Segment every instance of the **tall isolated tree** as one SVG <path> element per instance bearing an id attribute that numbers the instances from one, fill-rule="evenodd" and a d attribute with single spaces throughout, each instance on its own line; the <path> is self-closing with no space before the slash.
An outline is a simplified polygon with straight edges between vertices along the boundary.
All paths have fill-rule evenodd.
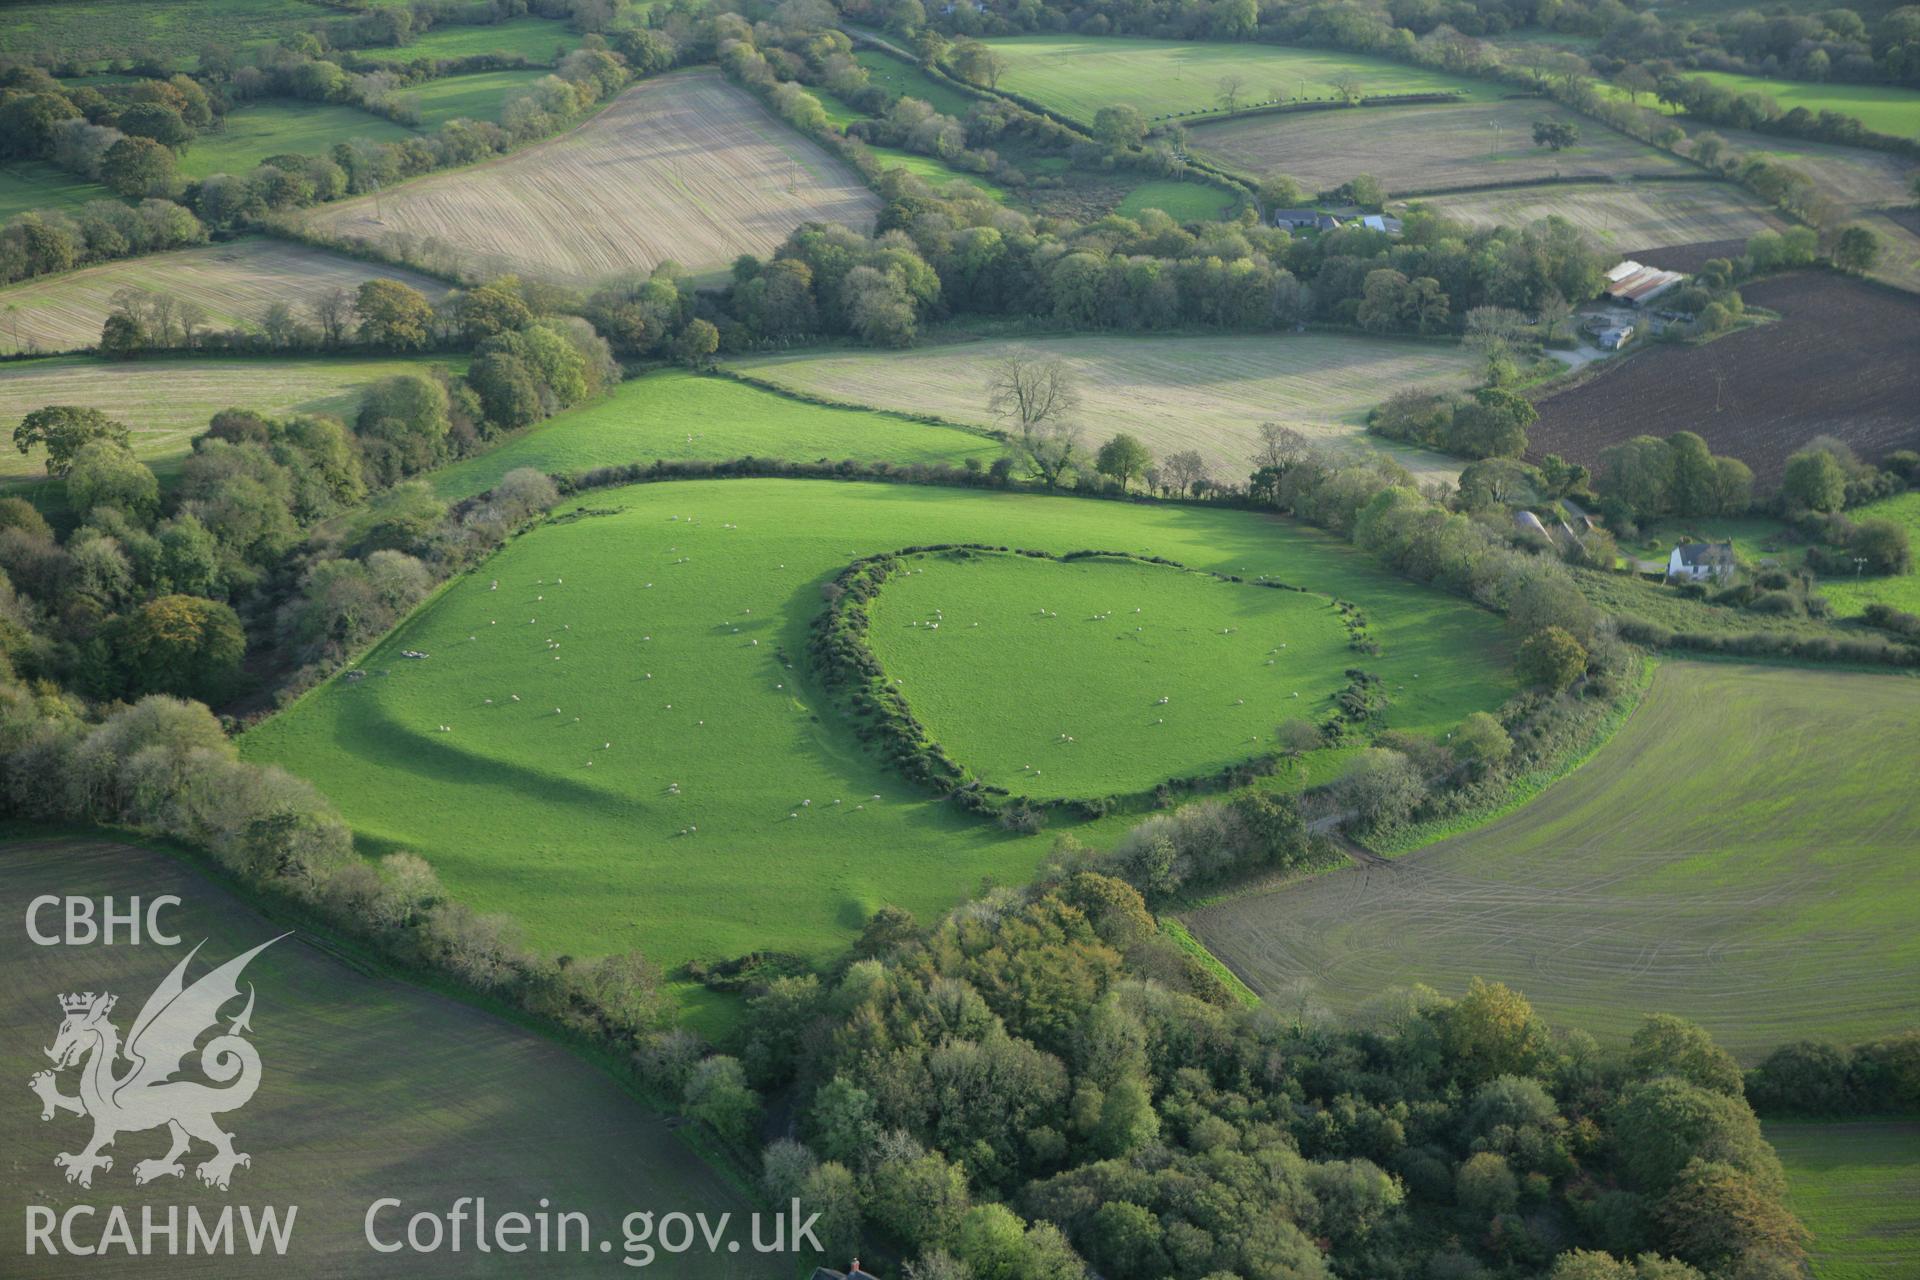
<path id="1" fill-rule="evenodd" d="M 1152 461 L 1152 454 L 1143 443 L 1130 434 L 1119 433 L 1109 439 L 1100 449 L 1095 460 L 1095 470 L 1119 481 L 1123 489 L 1130 488 L 1132 481 L 1143 474 Z"/>

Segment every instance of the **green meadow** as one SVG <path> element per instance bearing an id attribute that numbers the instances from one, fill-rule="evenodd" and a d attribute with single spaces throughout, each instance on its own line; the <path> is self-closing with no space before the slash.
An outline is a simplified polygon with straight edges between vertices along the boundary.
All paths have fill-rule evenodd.
<path id="1" fill-rule="evenodd" d="M 1835 612 L 1843 616 L 1858 615 L 1870 604 L 1881 603 L 1909 612 L 1920 613 L 1920 576 L 1910 573 L 1905 575 L 1851 578 L 1839 576 L 1820 579 L 1819 591 L 1828 598 Z M 1920 491 L 1911 491 L 1851 510 L 1847 514 L 1853 520 L 1890 519 L 1905 527 L 1913 544 L 1920 549 Z"/>
<path id="2" fill-rule="evenodd" d="M 1457 91 L 1464 100 L 1495 100 L 1501 95 L 1499 86 L 1365 55 L 1255 44 L 1047 35 L 988 40 L 988 44 L 1009 61 L 998 88 L 1030 98 L 1079 121 L 1090 122 L 1101 106 L 1130 104 L 1153 118 L 1221 111 L 1222 81 L 1233 76 L 1241 81 L 1238 105 L 1245 107 L 1272 101 L 1326 100 L 1338 97 L 1333 81 L 1342 75 L 1353 75 L 1363 96 Z"/>
<path id="3" fill-rule="evenodd" d="M 1760 92 L 1774 99 L 1785 112 L 1802 107 L 1814 114 L 1827 109 L 1855 117 L 1873 131 L 1920 139 L 1920 92 L 1891 86 L 1788 80 L 1721 72 L 1686 73 L 1688 79 L 1697 77 L 1734 92 Z"/>
<path id="4" fill-rule="evenodd" d="M 557 48 L 569 51 L 580 46 L 582 37 L 560 20 L 528 17 L 486 25 L 441 25 L 397 48 L 367 48 L 354 51 L 359 57 L 383 61 L 405 62 L 423 58 L 444 59 L 499 54 L 519 55 L 542 64 L 554 61 Z"/>
<path id="5" fill-rule="evenodd" d="M 91 200 L 117 198 L 104 187 L 42 161 L 12 160 L 0 166 L 0 222 L 26 211 L 51 209 L 76 211 Z"/>
<path id="6" fill-rule="evenodd" d="M 1896 1121 L 1862 1122 L 1768 1122 L 1763 1129 L 1787 1170 L 1789 1205 L 1813 1233 L 1811 1269 L 1816 1280 L 1883 1280 L 1920 1275 L 1920 1123 Z"/>
<path id="7" fill-rule="evenodd" d="M 911 572 L 890 579 L 871 608 L 870 646 L 930 734 L 980 780 L 1037 798 L 1078 798 L 1146 790 L 1169 777 L 1211 772 L 1271 749 L 1277 715 L 1325 720 L 1355 661 L 1343 620 L 1328 596 L 1259 586 L 1132 560 L 1090 559 L 1063 563 L 1008 554 L 915 557 Z"/>
<path id="8" fill-rule="evenodd" d="M 1194 934 L 1265 997 L 1349 1010 L 1396 986 L 1420 983 L 1455 991 L 1476 976 L 1516 985 L 1548 1018 L 1622 1040 L 1648 1012 L 1671 1012 L 1698 1022 L 1744 1060 L 1798 1037 L 1860 1040 L 1910 1025 L 1920 963 L 1910 858 L 1920 839 L 1920 800 L 1902 774 L 1920 709 L 1920 678 L 1780 666 L 1664 661 L 1637 711 L 1592 758 L 1520 809 L 1488 825 L 1394 859 L 1390 871 L 1358 867 L 1199 910 L 1185 919 Z"/>
<path id="9" fill-rule="evenodd" d="M 930 76 L 918 66 L 882 51 L 863 48 L 855 52 L 855 60 L 869 71 L 870 82 L 897 94 L 913 97 L 927 102 L 939 112 L 959 118 L 964 116 L 977 100 L 963 91 Z"/>
<path id="10" fill-rule="evenodd" d="M 1161 180 L 1146 183 L 1134 188 L 1121 201 L 1113 212 L 1125 217 L 1136 217 L 1147 209 L 1157 209 L 1182 222 L 1205 221 L 1221 217 L 1231 210 L 1234 200 L 1231 195 L 1217 188 L 1198 182 L 1172 180 Z"/>
<path id="11" fill-rule="evenodd" d="M 275 154 L 325 155 L 335 144 L 358 138 L 386 143 L 416 136 L 413 130 L 355 107 L 290 100 L 268 100 L 242 106 L 226 114 L 221 130 L 196 138 L 180 156 L 178 170 L 183 177 L 196 180 L 216 173 L 243 174 Z"/>
<path id="12" fill-rule="evenodd" d="M 884 166 L 903 168 L 938 189 L 954 182 L 964 183 L 977 189 L 995 200 L 1005 202 L 1006 191 L 988 178 L 953 167 L 938 158 L 890 147 L 870 146 L 869 150 Z"/>
<path id="13" fill-rule="evenodd" d="M 668 369 L 622 383 L 609 396 L 555 416 L 486 453 L 437 472 L 431 480 L 442 497 L 457 498 L 484 492 L 511 470 L 528 466 L 550 474 L 572 473 L 596 467 L 658 460 L 719 459 L 752 456 L 804 461 L 853 458 L 865 461 L 962 464 L 970 458 L 987 465 L 1001 454 L 1004 446 L 984 432 L 914 421 L 891 413 L 810 403 L 729 379 Z"/>
<path id="14" fill-rule="evenodd" d="M 1167 557 L 1203 570 L 1271 577 L 1357 602 L 1384 652 L 1363 659 L 1394 691 L 1389 723 L 1436 729 L 1511 694 L 1501 627 L 1492 615 L 1389 575 L 1342 542 L 1285 521 L 1245 512 L 851 482 L 740 480 L 661 483 L 590 493 L 437 595 L 357 664 L 241 738 L 246 758 L 280 764 L 313 781 L 343 809 L 370 855 L 405 847 L 427 856 L 460 901 L 520 918 L 536 946 L 587 957 L 637 945 L 665 967 L 770 948 L 824 961 L 839 953 L 876 908 L 890 902 L 931 918 L 991 878 L 1022 882 L 1044 854 L 1048 837 L 1015 837 L 899 780 L 863 747 L 809 672 L 806 645 L 826 584 L 854 557 L 916 544 L 981 540 L 1064 553 L 1090 547 Z M 1051 678 L 1092 702 L 1114 699 L 1115 660 L 1065 663 L 1056 645 L 1020 645 L 1007 671 L 953 674 L 986 715 L 1014 710 L 1017 692 Z M 1300 689 L 1248 680 L 1247 735 L 1260 734 L 1328 692 L 1329 654 Z M 1133 755 L 1136 770 L 1145 746 L 1087 740 L 1086 751 Z M 1166 678 L 1199 690 L 1201 677 L 1172 670 L 1188 656 L 1168 650 Z M 996 605 L 980 629 L 1018 625 L 1010 607 Z"/>
<path id="15" fill-rule="evenodd" d="M 453 119 L 462 118 L 499 123 L 509 94 L 527 87 L 551 73 L 542 68 L 478 73 L 439 78 L 402 92 L 399 96 L 414 101 L 421 108 L 421 129 L 432 130 Z"/>

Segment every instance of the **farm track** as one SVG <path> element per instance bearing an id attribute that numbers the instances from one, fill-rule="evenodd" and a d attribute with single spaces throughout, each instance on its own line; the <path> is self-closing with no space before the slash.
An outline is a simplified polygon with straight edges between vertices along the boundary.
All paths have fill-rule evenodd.
<path id="1" fill-rule="evenodd" d="M 869 228 L 880 201 L 831 155 L 768 114 L 756 100 L 712 71 L 689 71 L 640 81 L 580 128 L 496 161 L 411 182 L 378 202 L 362 199 L 323 207 L 309 216 L 310 225 L 327 234 L 394 246 L 405 242 L 451 246 L 483 274 L 511 270 L 581 285 L 624 271 L 646 271 L 670 259 L 696 271 L 725 265 L 742 252 L 768 254 L 801 224 L 816 220 Z"/>
<path id="2" fill-rule="evenodd" d="M 1475 975 L 1515 985 L 1549 1016 L 1620 1037 L 1646 1012 L 1669 1011 L 1703 1022 L 1724 1044 L 1749 1058 L 1796 1036 L 1859 1037 L 1897 1029 L 1909 1019 L 1920 954 L 1901 903 L 1912 848 L 1920 838 L 1920 804 L 1899 780 L 1870 764 L 1920 717 L 1920 682 L 1897 677 L 1671 662 L 1662 665 L 1642 708 L 1594 759 L 1517 812 L 1489 826 L 1380 865 L 1371 863 L 1196 911 L 1186 919 L 1196 935 L 1262 994 L 1349 1009 L 1397 985 L 1423 982 L 1454 992 Z"/>
<path id="3" fill-rule="evenodd" d="M 1530 430 L 1529 456 L 1536 460 L 1552 452 L 1592 467 L 1604 449 L 1643 433 L 1664 436 L 1683 429 L 1701 433 L 1715 452 L 1738 457 L 1751 467 L 1762 490 L 1778 483 L 1787 456 L 1818 434 L 1837 436 L 1870 462 L 1920 442 L 1920 301 L 1832 274 L 1808 271 L 1769 279 L 1742 289 L 1747 303 L 1777 311 L 1783 317 L 1699 346 L 1667 345 L 1640 352 L 1539 403 L 1540 418 Z"/>

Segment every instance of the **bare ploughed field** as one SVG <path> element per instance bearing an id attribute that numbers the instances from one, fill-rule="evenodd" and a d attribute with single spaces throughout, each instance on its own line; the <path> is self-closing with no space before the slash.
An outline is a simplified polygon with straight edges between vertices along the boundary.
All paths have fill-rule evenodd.
<path id="1" fill-rule="evenodd" d="M 1844 439 L 1865 460 L 1874 461 L 1897 449 L 1920 447 L 1920 300 L 1827 273 L 1800 272 L 1750 285 L 1741 291 L 1748 304 L 1779 311 L 1781 320 L 1735 333 L 1702 346 L 1660 346 L 1637 354 L 1538 404 L 1540 417 L 1530 430 L 1530 458 L 1554 453 L 1592 466 L 1603 449 L 1638 435 L 1696 431 L 1714 451 L 1746 461 L 1763 489 L 1778 483 L 1787 457 L 1817 434 Z"/>
<path id="2" fill-rule="evenodd" d="M 432 258 L 436 246 L 455 250 L 473 276 L 511 271 L 571 283 L 588 283 L 620 272 L 650 269 L 670 259 L 696 271 L 723 266 L 742 253 L 767 254 L 804 222 L 839 222 L 864 230 L 871 226 L 880 202 L 843 163 L 769 114 L 754 98 L 709 70 L 650 78 L 627 90 L 608 108 L 571 132 L 496 161 L 418 180 L 381 196 L 328 206 L 312 215 L 310 225 L 323 232 Z"/>

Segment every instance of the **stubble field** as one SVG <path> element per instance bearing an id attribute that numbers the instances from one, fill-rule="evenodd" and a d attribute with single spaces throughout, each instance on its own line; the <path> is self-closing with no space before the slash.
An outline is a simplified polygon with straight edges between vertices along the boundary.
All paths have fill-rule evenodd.
<path id="1" fill-rule="evenodd" d="M 1061 361 L 1076 375 L 1083 403 L 1079 415 L 1089 451 L 1115 432 L 1132 432 L 1158 456 L 1196 449 L 1219 478 L 1238 481 L 1250 473 L 1259 423 L 1276 420 L 1321 444 L 1349 450 L 1376 449 L 1388 453 L 1422 478 L 1457 478 L 1459 461 L 1365 436 L 1366 412 L 1402 386 L 1465 387 L 1471 379 L 1473 359 L 1455 346 L 1335 335 L 1295 334 L 1153 338 L 1093 336 L 980 341 L 889 352 L 843 350 L 747 358 L 733 363 L 745 373 L 805 394 L 882 408 L 930 413 L 968 425 L 1000 426 L 986 408 L 993 364 L 1013 353 Z"/>
<path id="2" fill-rule="evenodd" d="M 374 202 L 365 198 L 324 207 L 310 215 L 310 224 L 323 233 L 372 242 L 436 242 L 459 250 L 473 275 L 515 271 L 577 284 L 625 271 L 644 271 L 670 259 L 696 271 L 723 266 L 744 251 L 766 255 L 804 221 L 838 222 L 869 228 L 880 204 L 850 169 L 767 113 L 751 96 L 708 70 L 653 77 L 627 90 L 612 105 L 575 130 L 497 161 L 417 180 Z"/>
<path id="3" fill-rule="evenodd" d="M 62 357 L 0 365 L 0 420 L 8 429 L 25 414 L 48 405 L 83 405 L 97 408 L 130 426 L 135 454 L 164 475 L 189 451 L 192 438 L 205 431 L 213 413 L 236 405 L 269 414 L 301 412 L 351 419 L 368 387 L 379 380 L 401 372 L 424 371 L 432 362 L 423 358 L 239 358 L 173 359 L 128 363 L 107 362 L 88 357 Z M 11 478 L 40 478 L 44 473 L 44 449 L 21 455 L 9 436 L 0 439 L 0 484 Z"/>
<path id="4" fill-rule="evenodd" d="M 1359 867 L 1194 912 L 1187 920 L 1196 935 L 1258 991 L 1287 1008 L 1301 1000 L 1347 1010 L 1396 985 L 1420 983 L 1455 991 L 1475 976 L 1514 984 L 1551 1019 L 1620 1039 L 1648 1012 L 1671 1012 L 1703 1024 L 1722 1045 L 1749 1061 L 1787 1040 L 1809 1037 L 1849 1041 L 1901 1029 L 1912 1019 L 1912 992 L 1920 981 L 1920 942 L 1911 929 L 1915 900 L 1908 864 L 1920 835 L 1920 804 L 1895 759 L 1920 719 L 1920 680 L 1900 676 L 1668 661 L 1626 726 L 1585 765 L 1507 818 L 1384 864 Z"/>
<path id="5" fill-rule="evenodd" d="M 1196 126 L 1191 133 L 1191 147 L 1229 168 L 1256 178 L 1275 172 L 1291 176 L 1312 191 L 1331 191 L 1361 173 L 1379 176 L 1396 196 L 1505 182 L 1520 183 L 1562 177 L 1615 178 L 1624 174 L 1677 173 L 1687 170 L 1683 161 L 1549 102 L 1535 100 L 1335 110 L 1261 116 Z M 1575 123 L 1581 130 L 1579 144 L 1557 153 L 1532 143 L 1532 123 L 1543 118 Z"/>
<path id="6" fill-rule="evenodd" d="M 67 351 L 95 346 L 116 292 L 129 288 L 164 294 L 205 307 L 213 327 L 254 330 L 272 302 L 286 302 L 299 313 L 306 304 L 342 287 L 351 291 L 370 278 L 398 279 L 437 301 L 449 291 L 443 282 L 404 269 L 368 263 L 290 242 L 254 237 L 113 262 L 0 289 L 0 350 L 11 352 L 32 350 Z"/>
<path id="7" fill-rule="evenodd" d="M 1600 245 L 1618 251 L 1744 238 L 1784 226 L 1775 215 L 1731 184 L 1706 181 L 1661 181 L 1632 184 L 1571 184 L 1432 197 L 1421 202 L 1444 216 L 1478 227 L 1521 226 L 1549 216 L 1560 216 L 1592 236 Z"/>

